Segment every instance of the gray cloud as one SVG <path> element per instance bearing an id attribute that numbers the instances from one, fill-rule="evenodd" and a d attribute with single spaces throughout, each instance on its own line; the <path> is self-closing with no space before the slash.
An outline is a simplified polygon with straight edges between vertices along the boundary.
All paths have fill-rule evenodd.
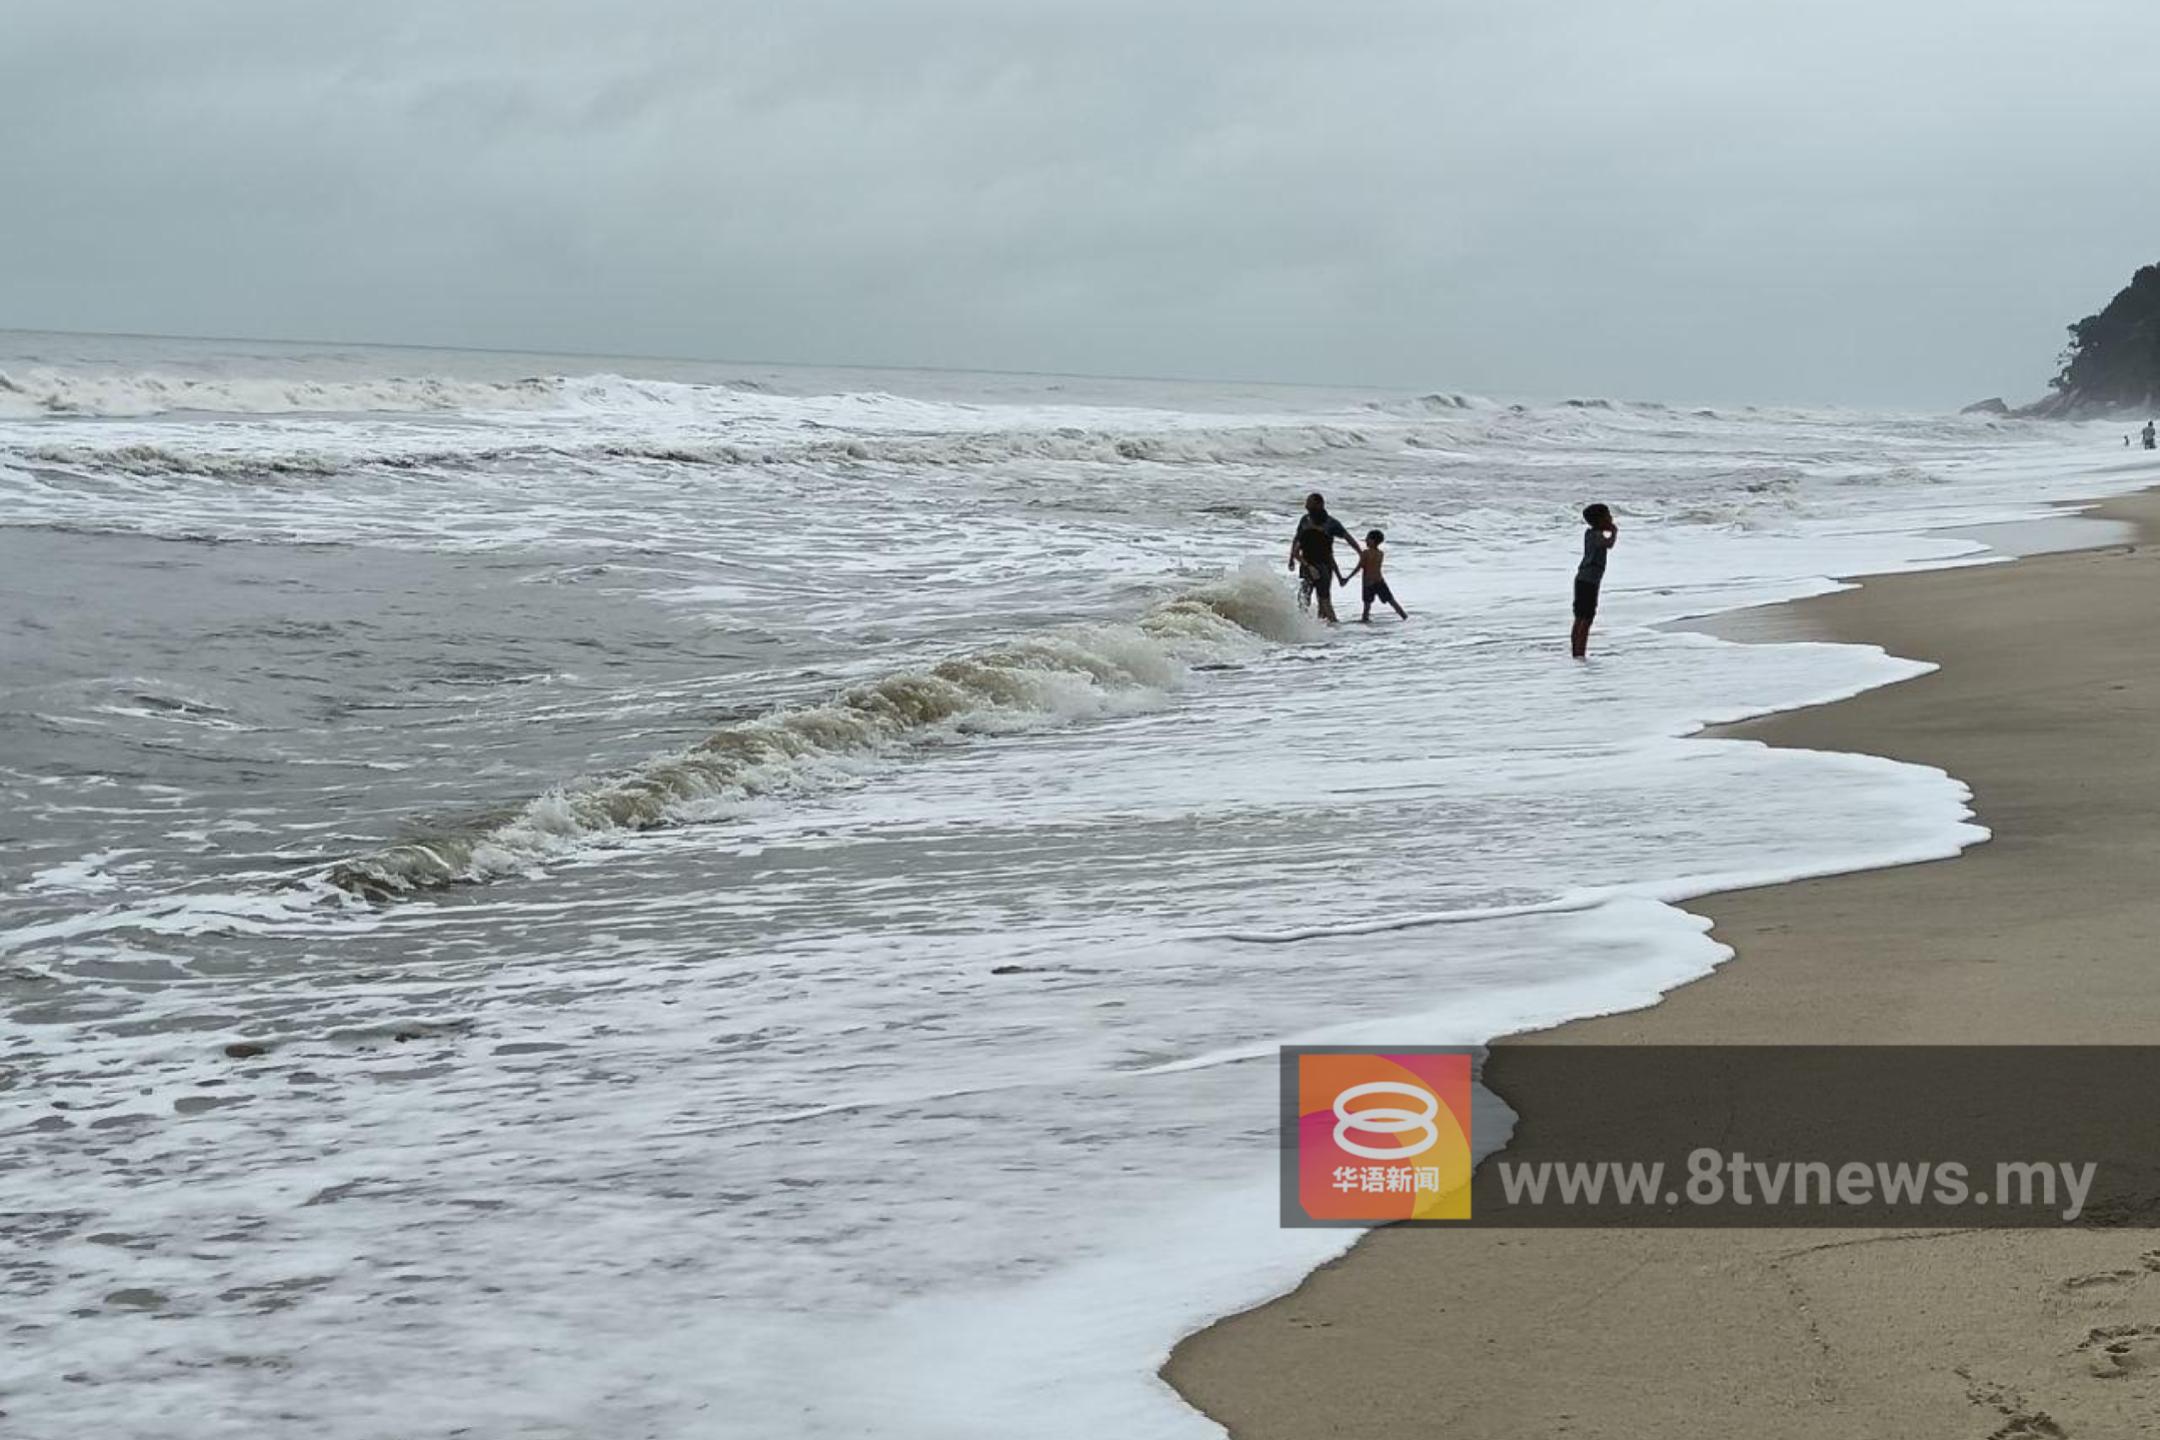
<path id="1" fill-rule="evenodd" d="M 2140 0 L 1784 0 L 1505 0 L 1355 4 L 844 0 L 794 4 L 327 3 L 323 0 L 201 0 L 183 7 L 13 0 L 0 46 L 0 324 L 745 358 L 1266 378 L 1545 394 L 1932 404 L 2039 391 L 2067 321 L 2103 303 L 2136 264 L 2160 258 L 2160 183 L 2140 172 L 2160 103 L 2144 72 L 2160 44 L 2160 9 Z"/>

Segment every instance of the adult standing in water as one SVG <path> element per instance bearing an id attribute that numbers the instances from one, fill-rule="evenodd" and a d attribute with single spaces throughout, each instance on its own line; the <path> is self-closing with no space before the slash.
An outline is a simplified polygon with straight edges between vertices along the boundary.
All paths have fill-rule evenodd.
<path id="1" fill-rule="evenodd" d="M 2155 423 L 2149 419 L 2143 427 L 2142 434 L 2143 448 L 2153 451 L 2156 447 L 2156 430 Z"/>
<path id="2" fill-rule="evenodd" d="M 1571 636 L 1571 654 L 1578 659 L 1586 659 L 1589 634 L 1596 612 L 1608 554 L 1617 540 L 1617 525 L 1608 506 L 1595 502 L 1582 512 L 1586 527 L 1583 540 L 1583 553 L 1574 582 L 1573 614 L 1574 620 Z"/>
<path id="3" fill-rule="evenodd" d="M 1332 602 L 1332 587 L 1339 575 L 1335 565 L 1332 546 L 1334 540 L 1342 539 L 1362 558 L 1363 551 L 1341 522 L 1328 514 L 1323 496 L 1317 491 L 1306 496 L 1305 514 L 1299 521 L 1291 546 L 1289 566 L 1293 571 L 1301 571 L 1315 589 L 1319 617 L 1329 624 L 1337 621 Z"/>

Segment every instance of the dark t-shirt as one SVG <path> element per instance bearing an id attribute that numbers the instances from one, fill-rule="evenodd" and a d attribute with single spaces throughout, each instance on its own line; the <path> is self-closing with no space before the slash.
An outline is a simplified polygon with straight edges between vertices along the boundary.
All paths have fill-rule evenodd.
<path id="1" fill-rule="evenodd" d="M 1585 530 L 1583 557 L 1579 565 L 1576 578 L 1579 583 L 1597 584 L 1601 582 L 1605 572 L 1609 545 L 1604 532 L 1594 527 L 1590 527 Z"/>
<path id="2" fill-rule="evenodd" d="M 1339 538 L 1348 541 L 1350 537 L 1345 527 L 1333 517 L 1324 515 L 1318 518 L 1308 514 L 1299 520 L 1295 538 L 1295 547 L 1302 561 L 1316 568 L 1330 568 L 1333 564 L 1332 541 Z"/>

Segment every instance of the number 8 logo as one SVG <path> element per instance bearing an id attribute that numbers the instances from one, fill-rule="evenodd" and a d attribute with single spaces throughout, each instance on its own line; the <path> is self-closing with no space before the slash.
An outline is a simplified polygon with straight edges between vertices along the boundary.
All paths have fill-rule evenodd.
<path id="1" fill-rule="evenodd" d="M 1338 1120 L 1333 1133 L 1334 1144 L 1346 1152 L 1369 1159 L 1398 1160 L 1415 1157 L 1438 1144 L 1439 1132 L 1435 1122 L 1440 1103 L 1435 1095 L 1419 1087 L 1397 1081 L 1375 1081 L 1352 1086 L 1338 1093 L 1332 1109 Z M 1383 1094 L 1408 1097 L 1421 1103 L 1421 1109 L 1413 1110 L 1390 1106 L 1375 1106 L 1353 1111 L 1347 1108 L 1349 1102 L 1360 1097 Z M 1421 1130 L 1423 1139 L 1414 1145 L 1372 1146 L 1348 1138 L 1353 1131 L 1371 1134 L 1396 1135 Z"/>

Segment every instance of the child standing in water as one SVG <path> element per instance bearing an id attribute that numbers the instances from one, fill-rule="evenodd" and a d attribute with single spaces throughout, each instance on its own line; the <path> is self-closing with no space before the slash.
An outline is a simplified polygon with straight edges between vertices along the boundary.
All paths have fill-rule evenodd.
<path id="1" fill-rule="evenodd" d="M 1383 576 L 1384 558 L 1382 548 L 1384 532 L 1373 528 L 1366 537 L 1366 544 L 1357 563 L 1357 571 L 1362 580 L 1363 613 L 1360 618 L 1362 623 L 1369 623 L 1374 602 L 1379 599 L 1393 608 L 1399 617 L 1406 620 L 1407 614 L 1394 597 Z"/>
<path id="2" fill-rule="evenodd" d="M 1571 636 L 1571 654 L 1578 659 L 1586 658 L 1589 633 L 1595 616 L 1608 553 L 1617 541 L 1617 525 L 1608 506 L 1595 502 L 1582 512 L 1586 527 L 1583 539 L 1583 554 L 1574 580 L 1573 625 Z"/>

